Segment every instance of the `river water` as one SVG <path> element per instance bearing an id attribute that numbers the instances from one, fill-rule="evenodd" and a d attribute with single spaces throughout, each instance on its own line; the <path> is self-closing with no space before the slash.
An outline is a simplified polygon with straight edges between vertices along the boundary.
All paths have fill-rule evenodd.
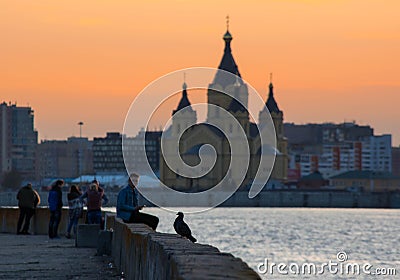
<path id="1" fill-rule="evenodd" d="M 400 210 L 370 209 L 270 208 L 216 208 L 205 212 L 185 215 L 185 219 L 199 243 L 209 244 L 244 260 L 250 267 L 259 272 L 263 279 L 400 279 Z M 145 208 L 144 212 L 157 215 L 161 220 L 157 230 L 161 232 L 174 233 L 173 224 L 176 214 L 157 208 Z M 393 274 L 392 268 L 396 270 L 396 276 L 369 275 L 368 273 Z M 350 263 L 356 265 L 359 269 L 359 276 L 356 268 L 346 267 Z M 315 270 L 308 271 L 307 265 L 311 266 L 315 265 Z M 277 265 L 281 263 L 287 266 L 278 270 Z M 185 212 L 185 209 L 177 209 L 177 211 Z M 114 211 L 115 208 L 104 209 Z M 278 264 L 271 268 L 272 263 Z"/>

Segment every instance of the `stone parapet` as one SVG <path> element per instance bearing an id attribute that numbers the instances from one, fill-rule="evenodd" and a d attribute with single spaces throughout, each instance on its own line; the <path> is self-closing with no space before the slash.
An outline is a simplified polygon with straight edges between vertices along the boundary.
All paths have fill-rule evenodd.
<path id="1" fill-rule="evenodd" d="M 32 234 L 43 235 L 48 235 L 48 228 L 50 217 L 50 210 L 46 207 L 40 207 L 35 210 L 35 215 L 31 219 L 29 232 Z M 3 233 L 16 233 L 17 228 L 17 224 L 19 216 L 19 208 L 15 207 L 0 207 L 0 223 L 1 221 L 0 232 Z M 69 220 L 68 209 L 62 209 L 62 214 L 61 219 L 58 230 L 59 235 L 63 235 L 67 231 L 68 221 Z M 85 215 L 86 211 L 84 211 L 83 217 L 79 220 L 79 224 L 85 223 Z"/>
<path id="2" fill-rule="evenodd" d="M 118 270 L 124 273 L 126 279 L 203 279 L 260 279 L 259 275 L 240 259 L 228 253 L 223 253 L 213 246 L 194 243 L 175 234 L 169 234 L 157 232 L 142 224 L 127 224 L 111 213 L 107 213 L 105 218 L 107 230 L 112 231 L 111 253 Z M 15 233 L 19 214 L 18 208 L 12 207 L 0 207 L 1 233 Z M 49 216 L 49 208 L 39 208 L 31 221 L 31 233 L 42 235 L 47 235 Z M 67 227 L 68 215 L 68 210 L 63 208 L 62 219 L 59 229 L 59 234 L 64 233 Z M 60 263 L 64 254 L 60 251 Z M 94 234 L 89 234 L 94 238 Z"/>
<path id="3" fill-rule="evenodd" d="M 126 224 L 120 219 L 112 215 L 107 214 L 107 228 L 113 230 L 112 255 L 116 265 L 126 275 L 127 279 L 241 279 L 260 279 L 259 275 L 240 259 L 228 253 L 223 253 L 213 246 L 194 243 L 175 234 L 169 234 L 156 232 L 145 225 L 141 224 Z"/>

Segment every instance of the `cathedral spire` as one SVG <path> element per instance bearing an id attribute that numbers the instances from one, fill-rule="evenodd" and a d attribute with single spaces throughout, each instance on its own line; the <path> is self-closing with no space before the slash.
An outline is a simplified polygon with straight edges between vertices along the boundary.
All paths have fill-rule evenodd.
<path id="1" fill-rule="evenodd" d="M 174 110 L 172 115 L 173 115 L 180 110 L 185 108 L 187 110 L 191 112 L 193 111 L 192 107 L 187 95 L 187 85 L 185 81 L 186 81 L 186 75 L 184 72 L 184 82 L 182 86 L 182 96 L 180 101 L 176 110 Z"/>
<path id="2" fill-rule="evenodd" d="M 232 37 L 229 31 L 229 15 L 227 15 L 226 20 L 227 20 L 226 22 L 227 26 L 227 30 L 224 36 L 223 37 L 224 40 L 226 44 L 225 48 L 227 48 L 227 46 L 230 50 L 230 43 L 233 38 Z"/>
<path id="3" fill-rule="evenodd" d="M 184 82 L 182 86 L 183 90 L 183 94 L 186 94 L 187 96 L 186 88 L 187 90 L 186 77 L 186 73 L 184 73 Z"/>
<path id="4" fill-rule="evenodd" d="M 219 69 L 229 72 L 240 77 L 241 77 L 238 68 L 232 55 L 231 46 L 231 42 L 233 38 L 230 32 L 229 31 L 229 16 L 227 16 L 227 30 L 223 37 L 224 42 L 225 40 L 225 44 L 224 53 L 222 59 L 218 68 Z M 222 85 L 224 87 L 230 84 L 234 84 L 236 79 L 232 79 L 226 75 L 222 73 L 217 73 L 217 74 L 214 79 L 213 83 Z"/>
<path id="5" fill-rule="evenodd" d="M 272 78 L 272 73 L 270 73 L 270 74 L 269 93 L 268 98 L 266 102 L 266 106 L 270 112 L 280 113 L 281 112 L 278 106 L 276 101 L 275 101 L 273 89 Z"/>

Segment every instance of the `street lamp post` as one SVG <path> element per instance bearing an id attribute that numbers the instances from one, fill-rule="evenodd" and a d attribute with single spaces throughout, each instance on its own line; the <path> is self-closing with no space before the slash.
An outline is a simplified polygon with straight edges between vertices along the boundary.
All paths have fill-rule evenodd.
<path id="1" fill-rule="evenodd" d="M 82 138 L 82 127 L 84 124 L 82 121 L 77 124 L 80 126 L 80 138 Z"/>
<path id="2" fill-rule="evenodd" d="M 84 123 L 81 120 L 78 124 L 80 128 L 80 136 L 79 143 L 78 160 L 78 173 L 80 180 L 80 186 L 82 182 L 81 183 L 82 177 L 81 179 L 82 173 L 82 127 Z"/>

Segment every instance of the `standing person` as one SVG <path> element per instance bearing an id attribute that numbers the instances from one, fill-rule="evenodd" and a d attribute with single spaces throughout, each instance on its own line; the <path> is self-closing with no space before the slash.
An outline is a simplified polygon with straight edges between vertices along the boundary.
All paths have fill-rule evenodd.
<path id="1" fill-rule="evenodd" d="M 27 235 L 31 234 L 27 231 L 29 230 L 31 217 L 35 214 L 35 210 L 38 204 L 40 204 L 40 197 L 38 193 L 33 189 L 31 184 L 29 182 L 27 185 L 21 188 L 17 194 L 18 205 L 20 210 L 20 213 L 17 225 L 17 234 L 22 234 Z M 24 228 L 20 231 L 24 218 L 25 219 Z"/>
<path id="2" fill-rule="evenodd" d="M 102 204 L 103 199 L 104 201 L 104 205 L 108 203 L 108 199 L 105 195 L 103 189 L 99 187 L 98 182 L 96 181 L 89 186 L 89 190 L 85 192 L 86 193 L 81 196 L 81 201 L 86 198 L 87 200 L 87 213 L 88 223 L 91 224 L 101 224 L 102 218 L 101 210 Z"/>
<path id="3" fill-rule="evenodd" d="M 104 204 L 105 205 L 107 204 L 109 200 L 104 190 L 104 188 L 101 188 L 99 181 L 96 179 L 95 179 L 91 182 L 97 185 L 98 191 L 102 191 L 103 192 L 103 196 Z"/>
<path id="4" fill-rule="evenodd" d="M 50 212 L 49 230 L 48 233 L 50 239 L 56 238 L 59 239 L 58 232 L 58 228 L 61 218 L 62 208 L 63 204 L 62 199 L 62 189 L 61 189 L 64 184 L 64 180 L 57 180 L 53 185 L 49 193 L 48 200 L 48 204 Z"/>
<path id="5" fill-rule="evenodd" d="M 82 194 L 78 186 L 74 185 L 72 185 L 69 192 L 67 196 L 68 200 L 69 210 L 69 221 L 67 231 L 65 235 L 67 238 L 71 238 L 71 229 L 73 228 L 74 233 L 75 237 L 77 232 L 77 227 L 78 221 L 82 214 L 83 209 L 83 204 L 80 198 Z"/>
<path id="6" fill-rule="evenodd" d="M 121 218 L 125 223 L 143 223 L 149 226 L 155 231 L 159 222 L 159 218 L 155 216 L 148 214 L 138 212 L 143 209 L 144 205 L 139 206 L 138 201 L 138 196 L 136 188 L 139 180 L 139 175 L 133 172 L 128 180 L 128 185 L 121 190 L 118 195 L 117 202 L 117 217 Z"/>

